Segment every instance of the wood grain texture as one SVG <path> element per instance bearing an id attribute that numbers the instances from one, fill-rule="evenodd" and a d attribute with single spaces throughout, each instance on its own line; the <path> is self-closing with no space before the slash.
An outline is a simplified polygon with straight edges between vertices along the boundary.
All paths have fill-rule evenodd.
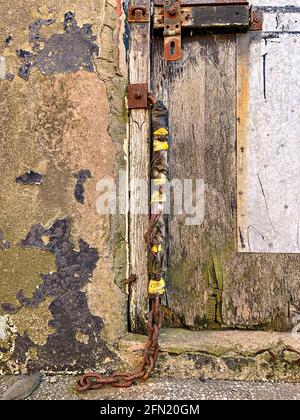
<path id="1" fill-rule="evenodd" d="M 154 83 L 158 96 L 162 96 L 170 108 L 170 122 L 172 141 L 170 157 L 170 179 L 203 179 L 205 183 L 205 220 L 202 226 L 186 226 L 186 215 L 171 215 L 169 223 L 170 242 L 168 302 L 172 311 L 189 327 L 212 326 L 222 323 L 221 302 L 224 277 L 227 273 L 221 273 L 221 268 L 233 245 L 232 229 L 235 204 L 235 177 L 234 173 L 236 121 L 235 98 L 236 52 L 235 35 L 212 35 L 198 36 L 183 39 L 183 58 L 181 62 L 167 65 L 160 59 L 162 52 L 162 43 L 157 39 L 154 66 Z"/>
<path id="2" fill-rule="evenodd" d="M 193 329 L 218 328 L 262 329 L 283 331 L 291 329 L 293 316 L 300 313 L 299 297 L 300 259 L 294 255 L 238 254 L 237 249 L 237 187 L 236 174 L 237 170 L 236 147 L 237 123 L 237 69 L 242 69 L 237 53 L 236 35 L 201 35 L 183 39 L 183 58 L 182 62 L 165 64 L 162 60 L 163 44 L 160 38 L 155 39 L 153 74 L 155 93 L 164 100 L 170 111 L 170 125 L 173 144 L 171 149 L 170 162 L 171 170 L 170 179 L 201 178 L 205 179 L 205 222 L 200 226 L 185 226 L 185 216 L 172 215 L 169 221 L 170 246 L 168 292 L 168 326 L 187 326 Z"/>
<path id="3" fill-rule="evenodd" d="M 147 247 L 144 237 L 149 225 L 149 166 L 150 160 L 149 135 L 149 114 L 148 110 L 142 109 L 132 110 L 130 114 L 130 139 L 129 143 L 130 163 L 129 177 L 130 183 L 129 233 L 130 255 L 130 274 L 137 275 L 137 280 L 130 288 L 130 326 L 132 332 L 142 332 L 146 331 L 147 316 L 148 310 L 148 289 L 147 254 Z M 132 24 L 130 36 L 129 69 L 129 75 L 130 83 L 134 84 L 143 83 L 149 83 L 150 43 L 150 24 Z M 147 186 L 144 195 L 140 188 L 142 182 Z M 149 0 L 143 0 L 139 4 L 151 5 Z"/>
<path id="4" fill-rule="evenodd" d="M 246 219 L 248 202 L 248 144 L 249 114 L 250 87 L 249 80 L 249 70 L 250 40 L 248 34 L 239 34 L 237 37 L 237 78 L 236 82 L 237 90 L 237 168 L 237 236 L 238 250 L 243 253 L 247 246 L 247 239 L 248 228 Z"/>

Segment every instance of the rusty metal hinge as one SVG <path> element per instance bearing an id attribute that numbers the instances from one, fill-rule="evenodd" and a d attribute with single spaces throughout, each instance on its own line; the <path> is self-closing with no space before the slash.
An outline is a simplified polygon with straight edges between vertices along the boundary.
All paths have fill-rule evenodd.
<path id="1" fill-rule="evenodd" d="M 187 29 L 191 30 L 210 31 L 238 32 L 259 31 L 263 30 L 263 11 L 250 7 L 249 2 L 244 0 L 195 0 L 191 1 L 187 0 L 154 0 L 154 29 L 159 30 L 163 29 L 164 39 L 164 55 L 166 61 L 175 61 L 180 60 L 182 56 L 181 47 L 181 39 L 182 31 Z"/>
<path id="2" fill-rule="evenodd" d="M 219 31 L 243 32 L 250 31 L 262 31 L 263 27 L 263 12 L 250 6 L 248 1 L 240 0 L 154 0 L 154 14 L 153 18 L 154 22 L 153 26 L 154 30 L 163 30 L 164 40 L 164 56 L 166 61 L 175 61 L 180 60 L 182 56 L 181 45 L 182 30 Z M 148 6 L 137 4 L 129 7 L 128 12 L 128 21 L 133 24 L 138 23 L 149 23 L 151 14 Z"/>
<path id="3" fill-rule="evenodd" d="M 181 49 L 181 0 L 165 0 L 164 3 L 164 49 L 165 57 L 166 61 L 175 61 L 180 60 L 182 56 Z"/>
<path id="4" fill-rule="evenodd" d="M 132 5 L 128 7 L 128 22 L 131 23 L 146 23 L 150 22 L 150 10 L 148 6 L 144 5 Z"/>
<path id="5" fill-rule="evenodd" d="M 129 84 L 128 87 L 128 94 L 127 98 L 128 102 L 128 109 L 140 109 L 147 108 L 148 106 L 148 84 Z"/>
<path id="6" fill-rule="evenodd" d="M 250 11 L 250 17 L 249 30 L 252 31 L 262 31 L 263 27 L 263 17 L 264 19 L 263 11 L 259 10 L 254 10 L 251 6 Z"/>

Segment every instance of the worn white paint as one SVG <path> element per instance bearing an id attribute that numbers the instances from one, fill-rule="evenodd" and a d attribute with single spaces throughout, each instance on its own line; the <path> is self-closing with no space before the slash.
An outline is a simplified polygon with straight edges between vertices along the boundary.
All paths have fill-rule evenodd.
<path id="1" fill-rule="evenodd" d="M 4 316 L 0 316 L 0 340 L 5 340 L 7 336 L 7 321 L 5 317 Z"/>
<path id="2" fill-rule="evenodd" d="M 289 6 L 300 7 L 300 0 L 254 0 L 250 1 L 250 5 L 251 4 L 258 7 L 269 7 L 267 6 L 274 7 L 282 7 Z"/>
<path id="3" fill-rule="evenodd" d="M 0 80 L 5 80 L 6 76 L 6 61 L 5 57 L 4 57 L 0 55 Z"/>
<path id="4" fill-rule="evenodd" d="M 283 33 L 300 32 L 300 13 L 291 13 L 287 12 L 283 13 L 279 11 L 275 11 L 270 13 L 264 13 L 264 19 L 263 28 L 264 32 L 279 32 Z"/>
<path id="5" fill-rule="evenodd" d="M 239 244 L 239 251 L 246 252 L 275 253 L 300 253 L 300 89 L 300 79 L 299 75 L 300 61 L 300 34 L 293 33 L 300 30 L 300 13 L 293 13 L 293 20 L 289 13 L 279 15 L 274 19 L 273 13 L 265 14 L 265 21 L 268 32 L 278 32 L 270 38 L 267 33 L 254 35 L 250 47 L 250 96 L 247 177 L 247 191 L 243 191 L 245 199 L 246 212 L 238 217 L 241 236 Z M 276 4 L 283 3 L 276 0 Z"/>

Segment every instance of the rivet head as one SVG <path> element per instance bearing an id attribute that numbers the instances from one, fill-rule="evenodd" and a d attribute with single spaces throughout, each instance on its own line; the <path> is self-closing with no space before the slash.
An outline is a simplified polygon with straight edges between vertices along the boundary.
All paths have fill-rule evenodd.
<path id="1" fill-rule="evenodd" d="M 172 16 L 174 16 L 175 15 L 177 11 L 176 7 L 172 6 L 168 11 L 168 14 Z"/>

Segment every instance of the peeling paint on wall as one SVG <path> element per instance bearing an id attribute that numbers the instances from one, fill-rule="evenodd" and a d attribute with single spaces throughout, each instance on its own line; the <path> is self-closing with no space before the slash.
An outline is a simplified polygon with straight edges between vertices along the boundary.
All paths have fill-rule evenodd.
<path id="1" fill-rule="evenodd" d="M 82 69 L 92 72 L 95 72 L 94 57 L 98 57 L 99 53 L 99 47 L 95 44 L 96 38 L 93 34 L 92 29 L 92 25 L 88 24 L 79 27 L 75 18 L 75 13 L 69 12 L 65 14 L 64 23 L 64 32 L 53 35 L 47 39 L 41 36 L 40 31 L 43 25 L 49 26 L 55 22 L 51 19 L 47 20 L 36 20 L 30 27 L 29 41 L 33 46 L 33 52 L 22 50 L 17 50 L 17 55 L 23 62 L 22 66 L 19 70 L 19 76 L 27 81 L 32 67 L 36 67 L 45 75 L 50 75 L 56 73 L 65 73 L 76 72 Z"/>
<path id="2" fill-rule="evenodd" d="M 96 363 L 96 357 L 99 352 L 106 351 L 110 353 L 99 336 L 103 326 L 101 318 L 91 315 L 88 305 L 86 293 L 81 290 L 88 284 L 99 259 L 98 251 L 91 247 L 83 240 L 79 240 L 79 250 L 75 250 L 75 244 L 70 240 L 71 222 L 68 218 L 54 221 L 52 226 L 48 229 L 40 225 L 33 226 L 26 239 L 22 241 L 22 246 L 31 248 L 43 249 L 55 254 L 56 258 L 57 272 L 41 275 L 43 282 L 36 290 L 31 298 L 27 298 L 21 289 L 17 294 L 17 298 L 21 306 L 17 308 L 10 307 L 14 314 L 11 319 L 17 326 L 17 342 L 14 357 L 20 360 L 24 360 L 30 348 L 36 348 L 38 361 L 34 362 L 34 366 L 39 361 L 45 365 L 54 366 L 59 370 L 79 368 L 89 360 L 91 364 Z M 33 326 L 22 327 L 22 321 L 28 309 L 35 309 L 35 316 L 41 310 L 45 310 L 45 298 L 49 305 L 49 312 L 52 317 L 48 323 L 49 329 L 40 334 Z M 84 335 L 85 340 L 78 340 L 78 334 Z"/>
<path id="3" fill-rule="evenodd" d="M 44 346 L 47 342 L 48 337 L 55 332 L 55 329 L 50 326 L 49 323 L 52 318 L 49 308 L 54 298 L 49 297 L 42 301 L 38 307 L 33 311 L 31 307 L 24 307 L 18 310 L 11 317 L 10 315 L 10 320 L 16 328 L 18 332 L 21 336 L 27 334 L 30 339 L 34 345 Z M 32 319 L 30 323 L 27 322 L 28 319 Z"/>
<path id="4" fill-rule="evenodd" d="M 43 175 L 34 171 L 31 171 L 31 170 L 26 173 L 16 178 L 16 182 L 19 184 L 28 185 L 41 185 L 43 182 Z"/>
<path id="5" fill-rule="evenodd" d="M 90 171 L 88 170 L 82 170 L 77 173 L 74 174 L 74 175 L 77 180 L 75 191 L 74 195 L 76 199 L 79 203 L 84 204 L 84 191 L 85 193 L 84 187 L 84 183 L 85 183 L 87 179 L 91 179 L 92 176 Z"/>
<path id="6" fill-rule="evenodd" d="M 0 342 L 0 373 L 24 373 L 35 370 L 76 372 L 106 366 L 112 367 L 116 358 L 110 345 L 126 332 L 127 320 L 127 296 L 121 282 L 126 276 L 126 216 L 102 217 L 96 213 L 97 180 L 117 174 L 120 167 L 126 171 L 123 143 L 126 138 L 127 112 L 125 102 L 127 69 L 120 21 L 125 22 L 125 13 L 116 14 L 116 2 L 71 0 L 60 2 L 29 0 L 12 0 L 0 3 L 0 55 L 5 57 L 12 83 L 0 83 L 0 159 L 2 171 L 0 227 L 3 231 L 3 240 L 10 243 L 9 250 L 0 250 L 0 315 L 7 319 L 7 335 L 5 340 Z M 67 220 L 68 234 L 62 241 L 53 238 L 49 232 L 55 222 Z M 21 62 L 26 80 L 12 75 L 18 73 Z M 80 172 L 88 169 L 93 178 L 85 177 Z M 75 38 L 75 51 L 66 40 Z M 74 194 L 85 204 L 79 206 Z M 34 177 L 43 176 L 41 183 Z"/>

